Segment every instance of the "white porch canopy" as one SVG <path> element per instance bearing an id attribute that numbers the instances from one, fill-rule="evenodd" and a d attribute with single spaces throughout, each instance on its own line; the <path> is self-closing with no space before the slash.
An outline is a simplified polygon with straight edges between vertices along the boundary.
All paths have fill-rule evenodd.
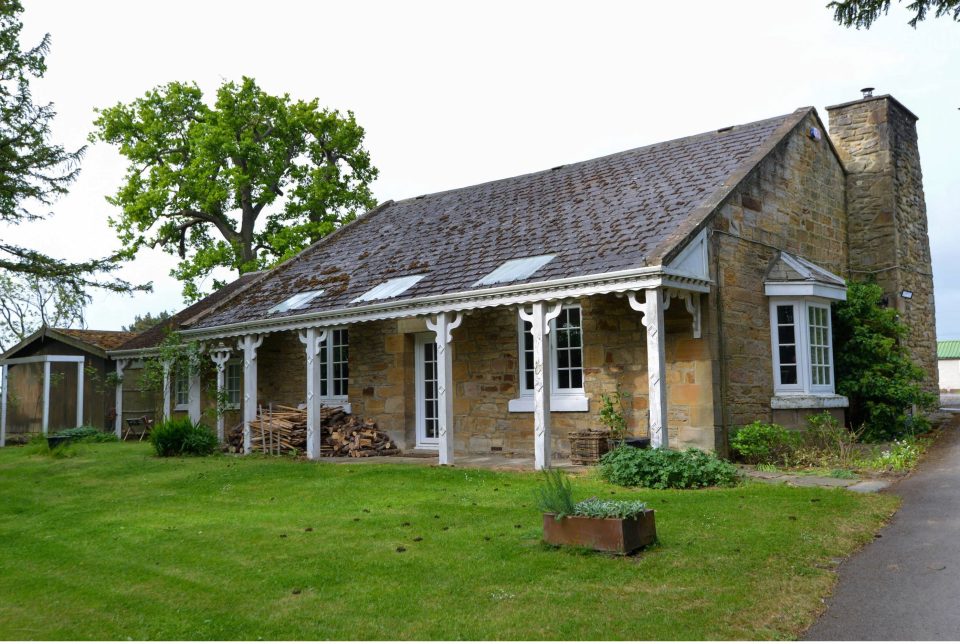
<path id="1" fill-rule="evenodd" d="M 455 332 L 465 314 L 478 309 L 504 307 L 517 310 L 520 317 L 532 324 L 534 345 L 534 412 L 535 468 L 550 468 L 551 445 L 550 436 L 549 351 L 550 321 L 558 316 L 563 302 L 593 295 L 612 294 L 627 295 L 631 306 L 642 314 L 642 320 L 647 329 L 647 349 L 650 390 L 650 433 L 653 446 L 668 446 L 663 313 L 674 296 L 682 298 L 693 317 L 693 337 L 700 336 L 700 294 L 710 291 L 710 282 L 706 274 L 706 248 L 702 234 L 669 267 L 655 266 L 583 277 L 471 290 L 461 293 L 372 303 L 341 309 L 180 331 L 185 339 L 219 343 L 209 354 L 217 367 L 218 399 L 223 393 L 223 368 L 234 349 L 228 343 L 243 355 L 244 453 L 251 452 L 251 423 L 255 420 L 257 399 L 257 352 L 267 334 L 282 331 L 297 331 L 306 351 L 307 458 L 320 458 L 320 436 L 319 351 L 329 329 L 370 321 L 406 318 L 426 318 L 427 328 L 435 334 L 437 361 L 439 463 L 453 465 L 454 389 L 451 349 Z M 218 408 L 218 437 L 223 438 L 223 418 Z M 134 356 L 132 352 L 110 352 L 115 359 Z M 118 395 L 118 415 L 123 403 Z M 191 411 L 194 389 L 191 385 Z"/>

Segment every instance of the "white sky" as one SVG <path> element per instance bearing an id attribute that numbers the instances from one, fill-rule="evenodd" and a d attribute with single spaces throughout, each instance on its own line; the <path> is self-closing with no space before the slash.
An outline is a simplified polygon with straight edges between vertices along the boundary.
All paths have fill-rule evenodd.
<path id="1" fill-rule="evenodd" d="M 175 80 L 195 81 L 209 94 L 224 80 L 253 76 L 267 92 L 307 99 L 318 97 L 322 106 L 353 111 L 367 132 L 366 145 L 382 175 L 373 187 L 376 199 L 402 198 L 548 168 L 642 145 L 781 114 L 812 104 L 826 122 L 824 106 L 857 98 L 862 86 L 895 96 L 917 115 L 935 276 L 939 338 L 960 338 L 960 293 L 957 215 L 960 194 L 954 150 L 960 149 L 960 25 L 947 19 L 925 21 L 916 31 L 905 24 L 910 15 L 897 5 L 869 31 L 848 30 L 835 24 L 824 0 L 686 0 L 682 2 L 407 2 L 177 1 L 151 2 L 26 0 L 24 47 L 49 32 L 53 38 L 47 77 L 33 85 L 36 100 L 56 103 L 55 140 L 73 148 L 82 145 L 91 128 L 94 108 L 130 101 L 156 85 Z M 109 254 L 118 242 L 107 221 L 113 209 L 103 198 L 118 188 L 126 164 L 113 148 L 100 144 L 89 147 L 80 179 L 46 222 L 2 230 L 1 235 L 57 256 L 80 259 Z M 128 298 L 98 293 L 87 313 L 90 328 L 118 328 L 139 313 L 182 308 L 179 284 L 167 275 L 175 260 L 158 252 L 144 252 L 122 272 L 126 280 L 154 282 L 154 293 Z"/>

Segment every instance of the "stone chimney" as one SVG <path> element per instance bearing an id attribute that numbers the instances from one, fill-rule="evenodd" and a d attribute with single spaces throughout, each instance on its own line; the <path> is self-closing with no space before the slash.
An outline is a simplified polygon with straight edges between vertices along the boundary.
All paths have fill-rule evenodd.
<path id="1" fill-rule="evenodd" d="M 938 378 L 933 283 L 927 221 L 916 129 L 917 117 L 891 95 L 874 96 L 864 89 L 864 98 L 828 107 L 830 137 L 840 153 L 847 171 L 846 188 L 850 274 L 852 279 L 865 279 L 872 276 L 883 289 L 889 306 L 895 307 L 910 330 L 906 343 L 913 359 L 926 372 L 925 387 L 932 392 L 938 391 Z"/>

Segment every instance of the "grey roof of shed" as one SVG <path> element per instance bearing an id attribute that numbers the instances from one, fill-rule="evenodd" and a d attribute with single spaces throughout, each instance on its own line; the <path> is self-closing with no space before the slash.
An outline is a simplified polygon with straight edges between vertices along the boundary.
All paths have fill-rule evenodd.
<path id="1" fill-rule="evenodd" d="M 694 234 L 705 218 L 751 169 L 813 109 L 803 107 L 794 113 L 625 151 L 540 172 L 384 204 L 318 242 L 266 274 L 186 327 L 198 329 L 356 307 L 352 301 L 390 278 L 423 274 L 423 278 L 395 299 L 407 299 L 477 290 L 475 283 L 508 260 L 552 253 L 557 256 L 526 279 L 513 284 L 579 277 L 661 264 Z M 323 289 L 323 293 L 300 309 L 270 314 L 268 309 L 299 293 Z"/>

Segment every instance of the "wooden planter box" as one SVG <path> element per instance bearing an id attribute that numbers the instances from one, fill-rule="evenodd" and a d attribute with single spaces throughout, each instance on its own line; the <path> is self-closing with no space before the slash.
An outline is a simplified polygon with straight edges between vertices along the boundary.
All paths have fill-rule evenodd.
<path id="1" fill-rule="evenodd" d="M 627 554 L 656 541 L 656 533 L 654 511 L 647 508 L 642 515 L 632 519 L 601 519 L 573 516 L 567 516 L 561 519 L 556 519 L 554 514 L 546 512 L 543 516 L 543 532 L 545 542 L 554 545 L 573 545 L 586 547 L 600 551 Z"/>

